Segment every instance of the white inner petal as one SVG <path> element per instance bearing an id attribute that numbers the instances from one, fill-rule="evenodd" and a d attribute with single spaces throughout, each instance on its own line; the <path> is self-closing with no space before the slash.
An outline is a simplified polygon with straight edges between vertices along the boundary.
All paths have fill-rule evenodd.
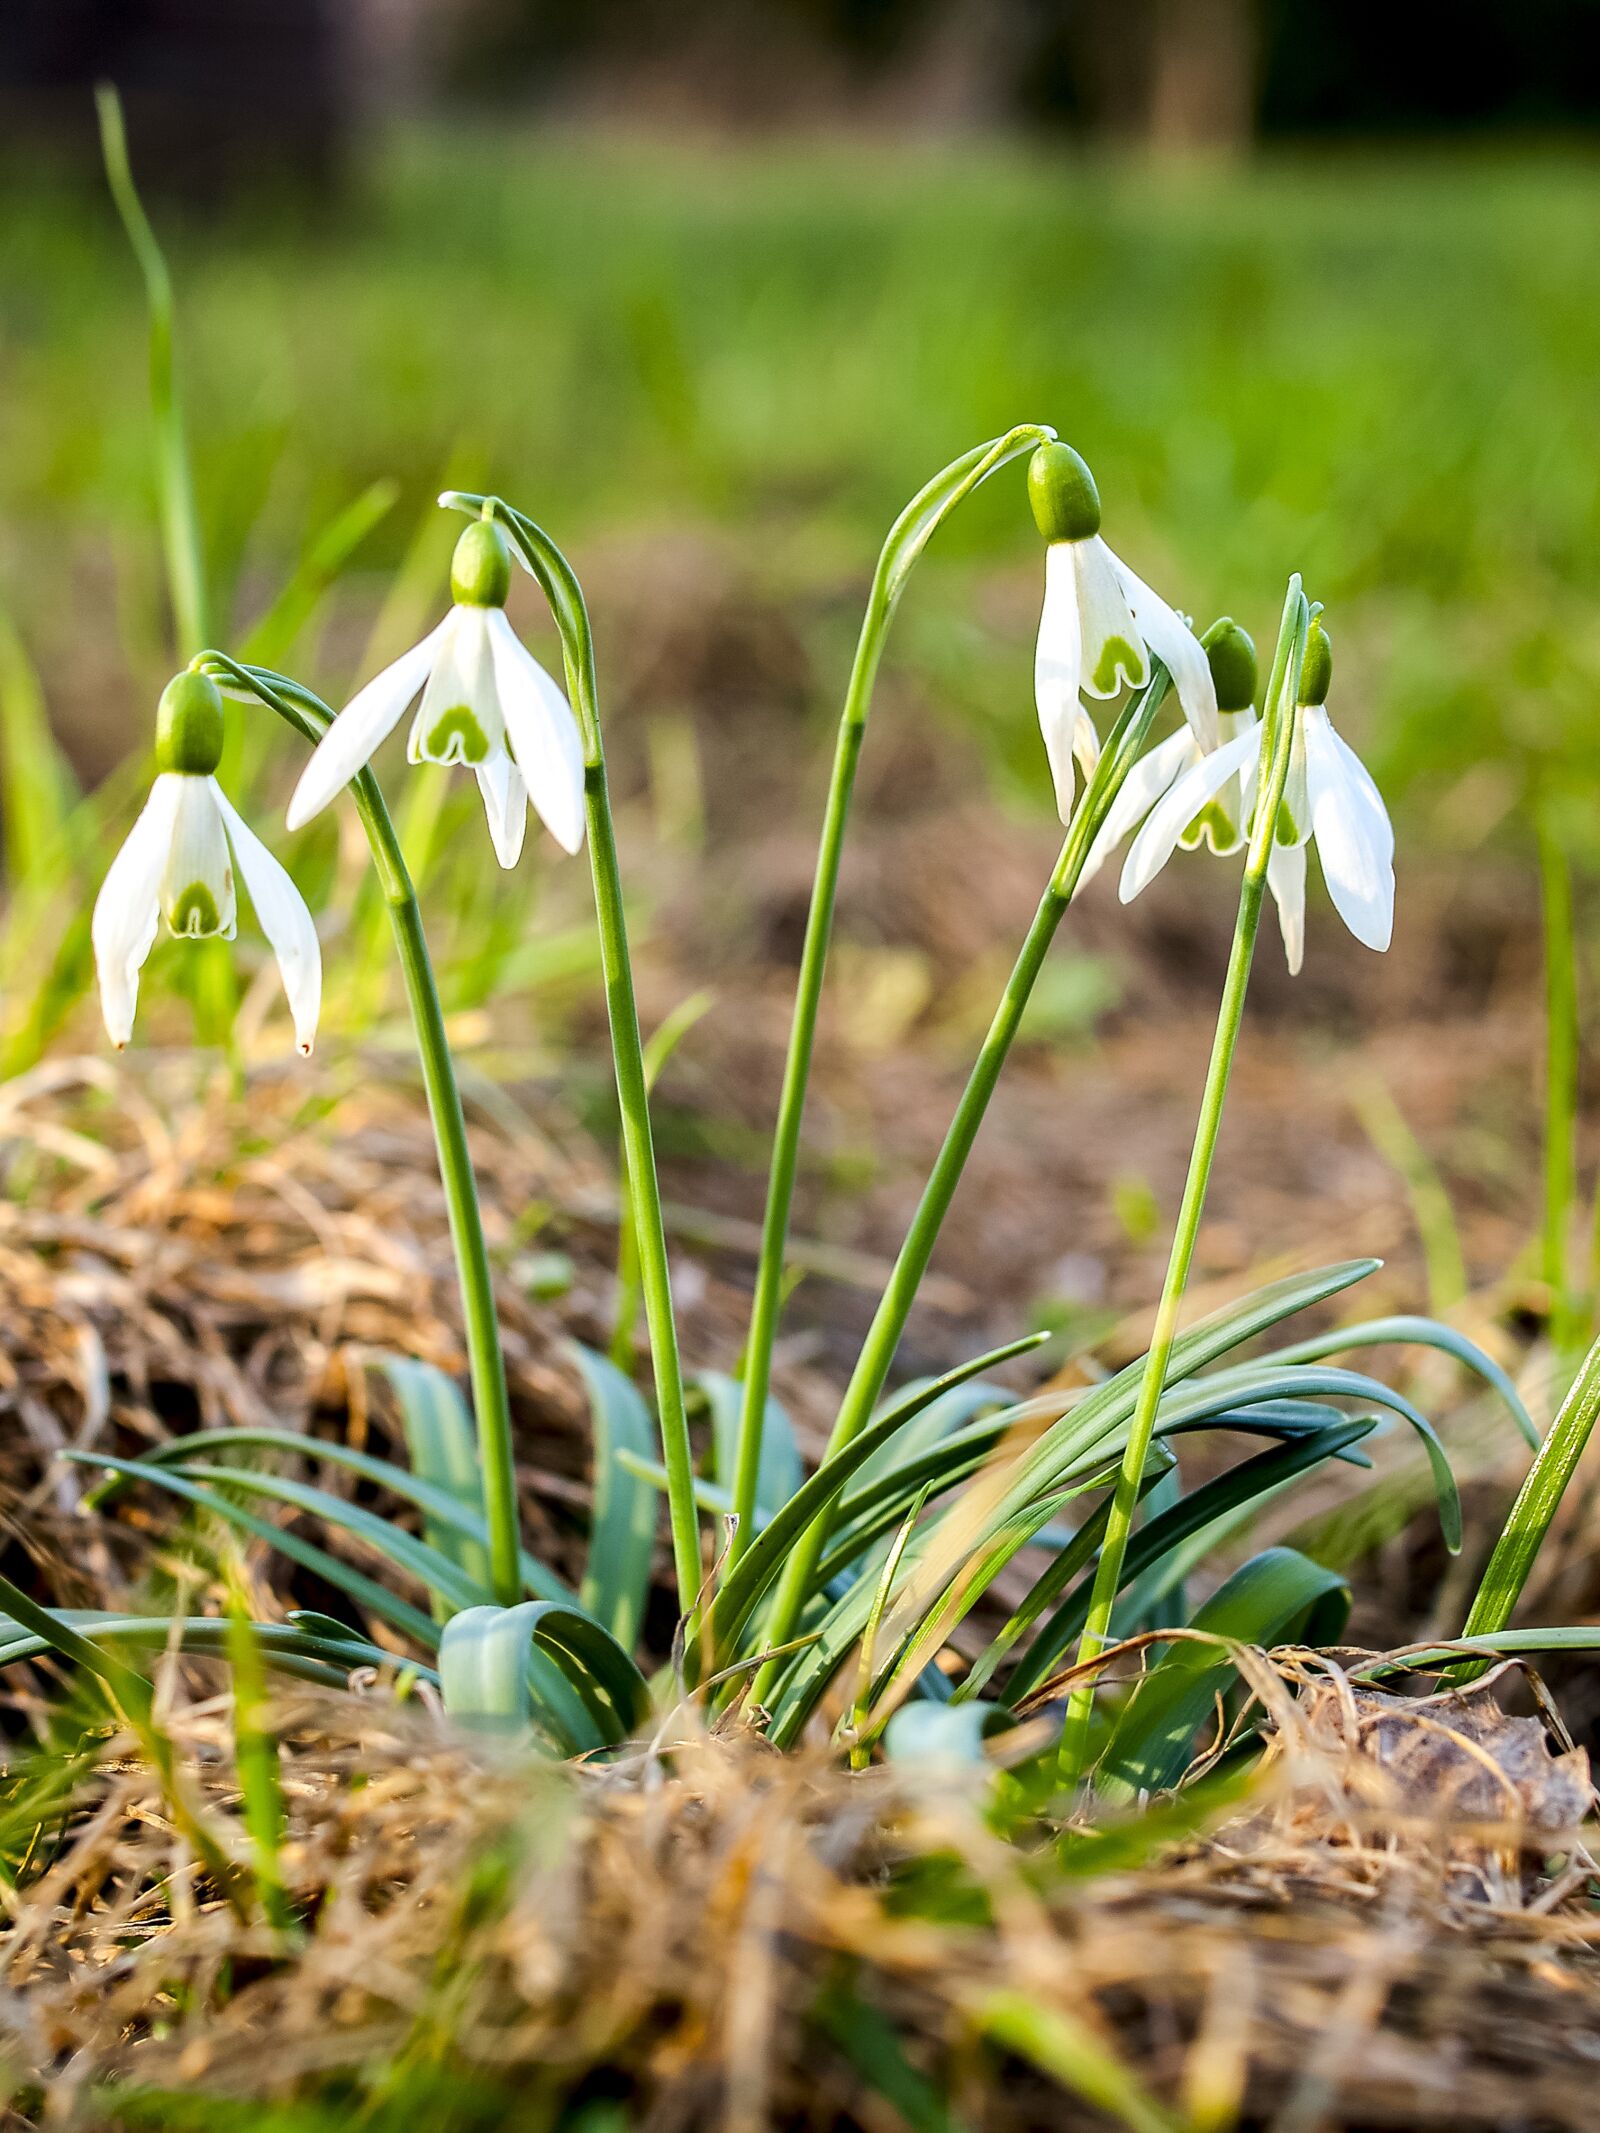
<path id="1" fill-rule="evenodd" d="M 1099 536 L 1071 544 L 1082 632 L 1082 688 L 1101 699 L 1118 694 L 1124 683 L 1138 688 L 1149 676 L 1144 640 L 1122 588 L 1111 552 Z"/>
<path id="2" fill-rule="evenodd" d="M 429 677 L 409 737 L 408 754 L 410 761 L 477 768 L 505 751 L 505 727 L 494 675 L 488 630 L 489 610 L 469 605 L 456 609 L 452 628 Z"/>
<path id="3" fill-rule="evenodd" d="M 235 937 L 237 910 L 233 867 L 223 822 L 208 778 L 182 775 L 161 894 L 162 911 L 173 934 L 190 938 Z"/>

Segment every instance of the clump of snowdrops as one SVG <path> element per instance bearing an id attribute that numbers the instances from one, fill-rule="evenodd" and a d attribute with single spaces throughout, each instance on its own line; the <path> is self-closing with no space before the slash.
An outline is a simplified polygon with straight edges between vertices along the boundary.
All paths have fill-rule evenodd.
<path id="1" fill-rule="evenodd" d="M 337 711 L 296 677 L 202 644 L 167 685 L 155 712 L 155 781 L 100 889 L 92 935 L 106 1027 L 119 1047 L 134 1034 L 140 970 L 162 925 L 185 941 L 234 936 L 243 895 L 279 962 L 297 1049 L 312 1050 L 322 990 L 318 924 L 292 877 L 218 782 L 230 721 L 276 719 L 303 754 L 287 825 L 351 806 L 365 832 L 412 1014 L 459 1274 L 470 1383 L 396 1357 L 387 1369 L 405 1421 L 409 1464 L 270 1427 L 199 1431 L 132 1461 L 84 1455 L 103 1472 L 94 1503 L 138 1481 L 291 1555 L 349 1603 L 346 1615 L 140 1617 L 51 1610 L 5 1583 L 0 1660 L 54 1653 L 97 1676 L 161 1755 L 139 1652 L 177 1642 L 234 1668 L 243 1727 L 260 1708 L 263 1667 L 334 1683 L 395 1660 L 369 1633 L 381 1621 L 459 1723 L 562 1755 L 603 1756 L 664 1723 L 686 1697 L 785 1746 L 823 1731 L 857 1764 L 881 1752 L 972 1758 L 999 1732 L 1043 1800 L 1146 1795 L 1254 1750 L 1257 1711 L 1234 1665 L 1242 1646 L 1335 1642 L 1351 1603 L 1344 1576 L 1287 1547 L 1255 1554 L 1191 1609 L 1189 1575 L 1269 1499 L 1331 1461 L 1362 1466 L 1374 1430 L 1406 1425 L 1426 1448 L 1446 1543 L 1460 1545 L 1460 1506 L 1448 1456 L 1430 1421 L 1399 1393 L 1342 1358 L 1408 1340 L 1441 1349 L 1489 1384 L 1532 1443 L 1538 1438 L 1506 1374 L 1458 1331 L 1426 1318 L 1375 1318 L 1295 1339 L 1286 1321 L 1355 1287 L 1376 1263 L 1351 1260 L 1273 1282 L 1186 1326 L 1182 1313 L 1266 899 L 1273 899 L 1291 971 L 1306 953 L 1307 854 L 1314 845 L 1334 910 L 1370 950 L 1389 946 L 1394 906 L 1394 836 L 1375 784 L 1331 722 L 1334 646 L 1327 618 L 1291 575 L 1263 674 L 1248 630 L 1228 616 L 1199 631 L 1109 545 L 1091 468 L 1045 424 L 1023 424 L 966 452 L 927 482 L 893 523 L 874 573 L 838 729 L 777 1118 L 747 1338 L 733 1377 L 685 1363 L 674 1306 L 589 614 L 574 567 L 538 520 L 502 496 L 448 492 L 439 505 L 462 516 L 446 615 Z M 893 620 L 927 544 L 980 485 L 1022 467 L 1045 566 L 1034 683 L 1044 756 L 1065 835 L 838 1405 L 823 1459 L 808 1473 L 771 1382 L 808 1082 L 856 774 Z M 1239 895 L 1187 1177 L 1147 1353 L 1085 1389 L 1004 1390 L 992 1374 L 1037 1345 L 1028 1335 L 931 1380 L 896 1383 L 899 1346 L 951 1202 L 1053 940 L 1079 892 L 1123 845 L 1124 902 L 1169 864 L 1232 866 Z M 652 1396 L 610 1358 L 579 1351 L 593 1416 L 595 1493 L 586 1571 L 573 1591 L 522 1544 L 506 1379 L 476 1181 L 421 908 L 371 762 L 409 712 L 408 775 L 472 771 L 486 811 L 484 866 L 517 867 L 531 815 L 591 875 L 621 1122 L 628 1219 L 647 1328 Z M 1458 1640 L 1412 1661 L 1464 1673 L 1497 1653 L 1584 1640 L 1594 1632 L 1508 1632 L 1511 1610 L 1600 1403 L 1600 1366 L 1592 1356 L 1535 1463 Z M 649 1668 L 639 1637 L 664 1498 L 680 1623 L 670 1663 Z M 536 580 L 561 640 L 561 676 L 549 674 L 516 636 L 504 609 L 514 569 Z M 954 1636 L 1022 1551 L 1041 1564 L 1024 1598 L 957 1653 Z M 360 1540 L 395 1576 L 375 1577 L 268 1515 L 285 1505 Z M 181 428 L 168 401 L 169 545 L 180 617 L 186 583 Z M 1190 1438 L 1218 1430 L 1255 1442 L 1250 1457 L 1194 1483 L 1184 1468 Z M 402 1525 L 284 1468 L 355 1474 L 407 1509 Z M 152 247 L 123 166 L 124 212 Z M 1134 1679 L 1109 1664 L 1125 1650 L 1141 1655 Z M 698 1454 L 690 1418 L 710 1417 Z"/>

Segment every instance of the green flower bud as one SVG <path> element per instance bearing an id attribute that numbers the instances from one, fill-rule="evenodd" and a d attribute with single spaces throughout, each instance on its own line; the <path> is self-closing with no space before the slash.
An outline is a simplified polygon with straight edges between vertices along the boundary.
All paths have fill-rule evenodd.
<path id="1" fill-rule="evenodd" d="M 1028 474 L 1028 492 L 1038 530 L 1047 542 L 1084 541 L 1099 532 L 1102 514 L 1099 493 L 1090 467 L 1072 447 L 1059 441 L 1040 445 L 1031 458 Z"/>
<path id="2" fill-rule="evenodd" d="M 457 604 L 491 608 L 504 607 L 509 590 L 511 566 L 507 544 L 498 526 L 487 520 L 477 520 L 467 526 L 456 546 L 452 560 L 451 579 L 452 596 Z"/>
<path id="3" fill-rule="evenodd" d="M 187 669 L 170 680 L 159 700 L 156 737 L 156 756 L 158 771 L 205 777 L 214 773 L 221 759 L 224 736 L 224 701 L 216 684 L 204 675 Z"/>
<path id="4" fill-rule="evenodd" d="M 1256 649 L 1251 636 L 1230 617 L 1221 617 L 1211 625 L 1200 640 L 1206 652 L 1215 688 L 1218 711 L 1226 713 L 1247 711 L 1255 703 L 1259 677 Z"/>
<path id="5" fill-rule="evenodd" d="M 1330 640 L 1321 619 L 1317 618 L 1310 623 L 1300 681 L 1298 697 L 1300 706 L 1321 706 L 1326 702 L 1332 676 L 1332 657 Z"/>

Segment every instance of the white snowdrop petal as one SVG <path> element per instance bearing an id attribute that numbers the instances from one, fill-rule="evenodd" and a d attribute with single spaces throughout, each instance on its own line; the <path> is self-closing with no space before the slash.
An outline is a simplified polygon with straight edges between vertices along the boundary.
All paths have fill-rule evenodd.
<path id="1" fill-rule="evenodd" d="M 168 772 L 157 777 L 141 812 L 108 869 L 92 912 L 91 933 L 104 1020 L 110 1040 L 120 1049 L 129 1042 L 136 1008 L 139 974 L 153 944 L 160 921 L 160 886 L 165 869 L 179 794 L 179 777 Z"/>
<path id="2" fill-rule="evenodd" d="M 1119 888 L 1121 901 L 1129 902 L 1142 891 L 1167 862 L 1186 828 L 1232 777 L 1246 768 L 1260 747 L 1255 731 L 1247 731 L 1193 763 L 1172 785 L 1151 811 L 1128 853 Z"/>
<path id="3" fill-rule="evenodd" d="M 1101 699 L 1117 695 L 1124 684 L 1140 687 L 1149 676 L 1145 643 L 1125 593 L 1114 556 L 1099 535 L 1069 545 L 1075 571 L 1082 638 L 1082 688 Z"/>
<path id="4" fill-rule="evenodd" d="M 1198 750 L 1192 734 L 1185 726 L 1142 755 L 1130 769 L 1095 839 L 1079 877 L 1075 895 L 1100 871 L 1112 851 L 1139 823 L 1180 774 L 1197 758 Z"/>
<path id="5" fill-rule="evenodd" d="M 524 843 L 528 812 L 527 788 L 520 771 L 508 755 L 501 751 L 477 768 L 476 775 L 497 859 L 502 868 L 509 869 L 516 865 Z"/>
<path id="6" fill-rule="evenodd" d="M 502 609 L 488 612 L 488 635 L 508 743 L 532 805 L 563 850 L 574 854 L 582 845 L 584 833 L 584 769 L 582 745 L 576 718 L 561 689 L 519 641 Z"/>
<path id="7" fill-rule="evenodd" d="M 208 782 L 260 926 L 279 964 L 300 1053 L 311 1053 L 320 1009 L 322 974 L 320 947 L 313 917 L 288 872 L 248 826 L 213 778 Z"/>
<path id="8" fill-rule="evenodd" d="M 1059 816 L 1063 823 L 1070 821 L 1075 793 L 1073 746 L 1078 718 L 1082 644 L 1076 580 L 1070 545 L 1053 542 L 1046 550 L 1044 595 L 1035 654 L 1035 686 L 1036 706 L 1053 780 Z"/>
<path id="9" fill-rule="evenodd" d="M 1362 783 L 1351 776 L 1341 753 L 1331 745 L 1333 738 L 1324 715 L 1309 710 L 1304 716 L 1311 827 L 1330 898 L 1353 936 L 1379 953 L 1389 948 L 1392 936 L 1395 883 L 1392 862 L 1392 835 L 1380 800 L 1375 807 Z"/>
<path id="10" fill-rule="evenodd" d="M 1385 804 L 1373 778 L 1354 750 L 1336 730 L 1324 711 L 1323 728 L 1328 744 L 1354 790 L 1365 802 L 1371 833 L 1377 846 L 1392 860 L 1394 852 L 1394 833 Z"/>
<path id="11" fill-rule="evenodd" d="M 1119 558 L 1111 557 L 1122 591 L 1145 645 L 1170 671 L 1183 712 L 1203 750 L 1214 749 L 1220 740 L 1214 679 L 1203 646 L 1178 613 Z"/>
<path id="12" fill-rule="evenodd" d="M 1268 858 L 1267 880 L 1277 908 L 1288 970 L 1292 976 L 1301 970 L 1304 955 L 1306 858 L 1304 845 L 1285 846 L 1275 844 Z"/>
<path id="13" fill-rule="evenodd" d="M 476 769 L 504 746 L 504 725 L 490 648 L 489 615 L 495 611 L 471 604 L 455 608 L 448 637 L 442 641 L 408 739 L 408 761 L 447 765 L 465 764 Z"/>
<path id="14" fill-rule="evenodd" d="M 232 939 L 236 932 L 237 905 L 232 861 L 212 779 L 193 775 L 178 775 L 178 791 L 161 892 L 162 911 L 172 932 L 179 937 Z"/>
<path id="15" fill-rule="evenodd" d="M 448 616 L 434 631 L 362 687 L 335 719 L 312 754 L 290 800 L 286 821 L 289 830 L 297 830 L 324 808 L 367 763 L 427 679 L 452 618 Z"/>

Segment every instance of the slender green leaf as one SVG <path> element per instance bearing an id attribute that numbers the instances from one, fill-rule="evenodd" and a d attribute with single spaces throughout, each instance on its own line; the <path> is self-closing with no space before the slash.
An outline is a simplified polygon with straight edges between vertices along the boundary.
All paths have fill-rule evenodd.
<path id="1" fill-rule="evenodd" d="M 381 1619 L 412 1636 L 428 1650 L 435 1648 L 439 1630 L 429 1617 L 347 1563 L 289 1529 L 258 1517 L 217 1490 L 162 1467 L 115 1459 L 104 1453 L 83 1454 L 69 1452 L 63 1456 L 137 1476 L 220 1517 L 227 1523 L 261 1541 L 316 1574 Z M 216 1469 L 233 1485 L 241 1480 L 240 1470 Z"/>
<path id="2" fill-rule="evenodd" d="M 231 1426 L 222 1430 L 195 1432 L 149 1449 L 137 1462 L 122 1462 L 85 1494 L 85 1504 L 96 1509 L 153 1468 L 181 1465 L 198 1454 L 236 1450 L 267 1449 L 343 1468 L 422 1508 L 430 1540 L 435 1527 L 486 1549 L 488 1527 L 481 1511 L 473 1510 L 440 1485 L 392 1463 L 333 1440 L 313 1438 L 300 1431 Z M 524 1587 L 534 1597 L 575 1605 L 574 1597 L 555 1574 L 523 1549 L 519 1560 Z M 108 1464 L 90 1452 L 67 1455 L 89 1466 Z"/>
<path id="3" fill-rule="evenodd" d="M 1235 1662 L 1226 1645 L 1271 1647 L 1295 1638 L 1322 1644 L 1336 1639 L 1348 1615 L 1349 1590 L 1344 1578 L 1290 1549 L 1274 1547 L 1253 1558 L 1232 1575 L 1195 1615 L 1189 1627 L 1224 1644 L 1176 1639 L 1133 1692 L 1117 1720 L 1097 1774 L 1097 1788 L 1114 1795 L 1160 1790 L 1177 1782 L 1192 1759 L 1195 1736 L 1235 1672 Z"/>
<path id="4" fill-rule="evenodd" d="M 446 1374 L 421 1360 L 383 1354 L 372 1362 L 395 1395 L 411 1467 L 418 1476 L 462 1506 L 478 1522 L 485 1518 L 475 1425 L 458 1385 Z M 482 1542 L 465 1531 L 458 1521 L 427 1516 L 424 1525 L 425 1540 L 466 1574 L 481 1596 L 492 1589 L 486 1534 Z M 434 1597 L 435 1619 L 446 1620 L 450 1606 L 441 1594 Z"/>
<path id="5" fill-rule="evenodd" d="M 386 477 L 371 483 L 310 540 L 295 570 L 274 601 L 249 632 L 236 654 L 243 663 L 271 667 L 288 657 L 331 586 L 336 582 L 353 554 L 392 508 L 400 493 L 398 482 Z"/>
<path id="6" fill-rule="evenodd" d="M 758 1514 L 772 1515 L 796 1492 L 804 1479 L 804 1470 L 789 1416 L 778 1401 L 769 1395 L 766 1405 L 757 1480 L 756 1502 Z M 734 1480 L 742 1387 L 737 1379 L 716 1371 L 702 1371 L 693 1381 L 706 1396 L 712 1423 L 713 1473 L 722 1490 L 731 1492 Z"/>
<path id="7" fill-rule="evenodd" d="M 1400 1344 L 1428 1346 L 1449 1356 L 1480 1377 L 1504 1402 L 1516 1425 L 1531 1446 L 1537 1448 L 1541 1437 L 1508 1373 L 1478 1345 L 1448 1325 L 1426 1317 L 1397 1315 L 1337 1328 L 1273 1352 L 1270 1361 L 1280 1364 L 1312 1361 L 1359 1346 Z"/>
<path id="8" fill-rule="evenodd" d="M 581 1700 L 593 1737 L 581 1741 L 566 1735 L 569 1753 L 624 1740 L 648 1710 L 648 1688 L 626 1650 L 588 1614 L 546 1602 L 528 1601 L 506 1610 L 487 1606 L 470 1608 L 447 1623 L 441 1642 L 439 1666 L 446 1709 L 458 1722 L 497 1733 L 513 1733 L 539 1720 L 565 1731 L 565 1716 L 540 1707 L 529 1658 L 535 1648 L 553 1661 Z"/>
<path id="9" fill-rule="evenodd" d="M 1543 1541 L 1586 1447 L 1600 1412 L 1600 1344 L 1597 1340 L 1581 1366 L 1511 1508 L 1476 1593 L 1464 1629 L 1468 1637 L 1502 1632 L 1510 1619 Z"/>
<path id="10" fill-rule="evenodd" d="M 861 1463 L 942 1392 L 1037 1346 L 1044 1335 L 1031 1335 L 962 1365 L 895 1403 L 809 1477 L 754 1540 L 730 1574 L 716 1605 L 718 1641 L 727 1649 L 738 1636 L 760 1596 L 782 1568 L 796 1540 L 818 1514 L 832 1504 Z"/>
<path id="11" fill-rule="evenodd" d="M 1173 1555 L 1189 1536 L 1204 1534 L 1232 1513 L 1261 1503 L 1305 1472 L 1339 1455 L 1340 1450 L 1371 1431 L 1370 1421 L 1346 1420 L 1317 1435 L 1292 1440 L 1231 1468 L 1153 1517 L 1131 1539 L 1124 1563 L 1123 1588 Z M 1006 1684 L 1006 1701 L 1013 1704 L 1032 1694 L 1080 1633 L 1087 1615 L 1090 1594 L 1086 1586 L 1070 1594 L 1044 1622 Z M 1053 1563 L 980 1660 L 962 1691 L 979 1692 L 1001 1659 L 1066 1583 Z"/>
<path id="12" fill-rule="evenodd" d="M 649 1589 L 658 1515 L 658 1493 L 621 1459 L 624 1451 L 645 1459 L 655 1454 L 660 1439 L 651 1414 L 637 1388 L 609 1359 L 575 1342 L 574 1351 L 587 1389 L 594 1434 L 594 1511 L 579 1600 L 584 1608 L 630 1652 L 637 1643 Z"/>

